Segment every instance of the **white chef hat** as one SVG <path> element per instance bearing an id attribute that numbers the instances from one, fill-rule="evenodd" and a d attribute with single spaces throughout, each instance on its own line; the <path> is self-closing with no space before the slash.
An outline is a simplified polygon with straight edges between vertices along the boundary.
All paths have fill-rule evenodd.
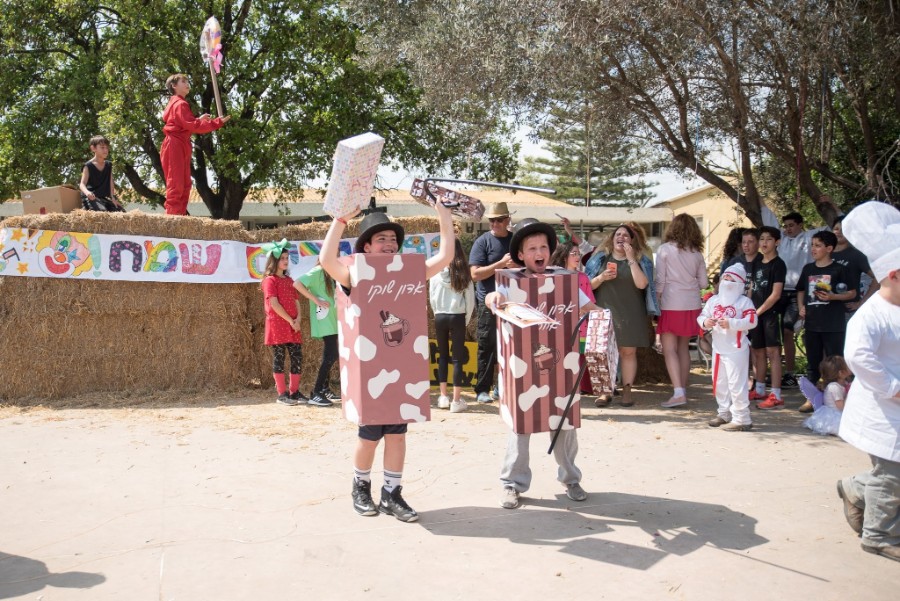
<path id="1" fill-rule="evenodd" d="M 869 201 L 854 208 L 841 222 L 843 235 L 851 244 L 867 256 L 873 273 L 877 282 L 883 281 L 891 271 L 900 269 L 900 211 L 891 205 L 877 201 Z"/>

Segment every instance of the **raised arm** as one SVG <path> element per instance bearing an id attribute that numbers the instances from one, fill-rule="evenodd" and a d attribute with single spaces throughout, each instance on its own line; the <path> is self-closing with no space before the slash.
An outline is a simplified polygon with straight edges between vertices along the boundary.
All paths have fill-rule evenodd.
<path id="1" fill-rule="evenodd" d="M 450 209 L 447 208 L 442 202 L 438 201 L 435 205 L 440 224 L 440 245 L 437 253 L 426 261 L 426 280 L 441 272 L 452 261 L 455 250 L 455 236 Z"/>
<path id="2" fill-rule="evenodd" d="M 322 245 L 319 258 L 322 269 L 339 284 L 346 288 L 351 288 L 349 268 L 338 260 L 338 251 L 341 238 L 347 224 L 347 220 L 353 217 L 359 211 L 356 211 L 343 217 L 338 217 L 334 219 L 327 233 Z"/>

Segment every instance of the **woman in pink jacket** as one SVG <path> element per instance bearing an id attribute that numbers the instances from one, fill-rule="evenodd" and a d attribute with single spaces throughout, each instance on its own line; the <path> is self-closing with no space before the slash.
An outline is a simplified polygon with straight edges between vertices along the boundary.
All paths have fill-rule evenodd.
<path id="1" fill-rule="evenodd" d="M 191 135 L 209 133 L 220 128 L 229 120 L 230 116 L 212 118 L 208 113 L 195 118 L 185 97 L 190 92 L 190 82 L 185 74 L 173 74 L 166 80 L 166 87 L 172 95 L 162 117 L 165 124 L 163 130 L 165 137 L 161 147 L 161 161 L 166 183 L 166 199 L 165 204 L 166 214 L 175 215 L 186 215 L 188 199 L 191 188 Z"/>
<path id="2" fill-rule="evenodd" d="M 689 340 L 700 333 L 697 320 L 701 310 L 700 290 L 707 286 L 707 270 L 703 255 L 703 238 L 695 219 L 686 213 L 675 216 L 664 234 L 664 243 L 658 248 L 655 277 L 656 290 L 659 297 L 661 313 L 658 323 L 657 332 L 660 336 L 667 370 L 674 388 L 673 396 L 661 405 L 665 408 L 677 407 L 686 404 L 686 390 L 690 366 Z"/>

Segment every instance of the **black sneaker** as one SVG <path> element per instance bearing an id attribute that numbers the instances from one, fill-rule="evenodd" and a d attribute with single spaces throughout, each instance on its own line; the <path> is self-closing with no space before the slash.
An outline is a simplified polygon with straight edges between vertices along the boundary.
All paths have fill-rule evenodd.
<path id="1" fill-rule="evenodd" d="M 309 399 L 301 392 L 299 390 L 295 392 L 290 394 L 290 399 L 294 401 L 296 405 L 306 404 L 309 403 Z"/>
<path id="2" fill-rule="evenodd" d="M 291 396 L 285 393 L 279 395 L 276 399 L 276 403 L 283 405 L 289 406 L 293 406 L 298 404 L 298 402 L 291 398 Z"/>
<path id="3" fill-rule="evenodd" d="M 371 495 L 371 482 L 364 481 L 354 478 L 352 493 L 353 503 L 354 510 L 360 515 L 365 516 L 376 516 L 378 512 Z"/>
<path id="4" fill-rule="evenodd" d="M 314 394 L 312 398 L 308 400 L 308 404 L 312 406 L 323 407 L 329 407 L 333 405 L 333 402 L 325 397 L 321 392 Z"/>
<path id="5" fill-rule="evenodd" d="M 401 494 L 402 486 L 397 486 L 393 491 L 389 492 L 383 487 L 381 493 L 381 500 L 377 509 L 383 514 L 392 515 L 397 519 L 404 522 L 413 522 L 418 520 L 418 514 L 406 503 Z"/>
<path id="6" fill-rule="evenodd" d="M 785 373 L 782 377 L 782 388 L 798 388 L 798 382 L 794 375 L 790 373 Z"/>
<path id="7" fill-rule="evenodd" d="M 321 391 L 322 396 L 329 400 L 333 402 L 340 401 L 341 399 L 340 395 L 336 394 L 328 388 L 326 388 Z"/>

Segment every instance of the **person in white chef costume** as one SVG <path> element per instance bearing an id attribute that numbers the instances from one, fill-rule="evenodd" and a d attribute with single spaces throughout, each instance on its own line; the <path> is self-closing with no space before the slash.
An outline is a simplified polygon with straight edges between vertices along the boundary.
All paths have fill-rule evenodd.
<path id="1" fill-rule="evenodd" d="M 867 256 L 876 279 L 881 287 L 853 316 L 848 325 L 844 353 L 845 359 L 856 377 L 849 391 L 838 435 L 855 447 L 870 455 L 872 470 L 837 481 L 838 493 L 843 500 L 845 517 L 853 530 L 860 534 L 863 551 L 900 561 L 900 211 L 884 203 L 872 201 L 859 206 L 849 213 L 842 223 L 845 237 Z"/>

